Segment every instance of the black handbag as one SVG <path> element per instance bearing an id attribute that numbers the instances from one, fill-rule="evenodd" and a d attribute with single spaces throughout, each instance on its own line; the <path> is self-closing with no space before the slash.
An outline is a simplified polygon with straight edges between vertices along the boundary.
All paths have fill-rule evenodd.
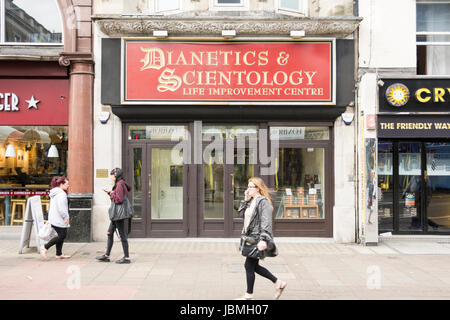
<path id="1" fill-rule="evenodd" d="M 129 202 L 128 198 L 125 193 L 125 188 L 123 184 L 122 183 L 123 194 L 124 192 L 123 198 L 123 202 L 119 204 L 118 204 L 114 202 L 111 203 L 111 207 L 109 209 L 109 216 L 111 221 L 115 221 L 127 219 L 131 219 L 133 217 L 134 211 L 130 201 Z"/>
<path id="2" fill-rule="evenodd" d="M 259 235 L 254 235 L 242 234 L 240 244 L 240 251 L 242 255 L 247 257 L 264 259 L 266 257 L 274 257 L 278 255 L 278 251 L 276 245 L 272 239 L 266 241 L 267 245 L 266 249 L 262 251 L 258 250 L 257 245 L 260 240 Z M 261 225 L 259 225 L 259 230 L 261 234 Z M 257 208 L 254 210 L 258 210 Z"/>
<path id="3" fill-rule="evenodd" d="M 242 255 L 247 257 L 254 258 L 258 258 L 262 256 L 263 251 L 258 250 L 257 245 L 259 241 L 259 237 L 255 236 L 242 234 L 241 236 L 240 247 L 240 251 Z"/>

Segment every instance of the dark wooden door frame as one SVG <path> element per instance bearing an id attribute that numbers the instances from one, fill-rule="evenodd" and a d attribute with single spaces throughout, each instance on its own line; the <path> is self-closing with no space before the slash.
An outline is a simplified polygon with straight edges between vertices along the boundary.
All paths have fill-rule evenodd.
<path id="1" fill-rule="evenodd" d="M 130 194 L 130 200 L 132 201 L 135 192 L 134 187 L 134 176 L 133 171 L 134 167 L 133 158 L 134 154 L 133 149 L 141 149 L 142 160 L 141 177 L 142 200 L 141 207 L 141 218 L 132 218 L 132 227 L 130 237 L 146 237 L 146 227 L 148 218 L 146 214 L 147 210 L 147 205 L 146 196 L 148 192 L 148 187 L 146 183 L 145 175 L 143 175 L 147 172 L 146 149 L 146 143 L 141 141 L 132 141 L 125 146 L 126 154 L 125 156 L 127 160 L 123 162 L 124 166 L 125 179 L 132 187 Z"/>
<path id="2" fill-rule="evenodd" d="M 151 201 L 148 194 L 149 188 L 149 174 L 151 170 L 151 152 L 152 148 L 169 148 L 178 144 L 179 142 L 159 140 L 128 140 L 128 131 L 130 126 L 137 125 L 157 125 L 161 126 L 168 125 L 182 125 L 190 127 L 190 124 L 182 123 L 125 123 L 122 127 L 122 142 L 125 147 L 121 150 L 127 150 L 122 155 L 122 161 L 126 180 L 132 182 L 134 178 L 132 172 L 133 168 L 132 153 L 133 148 L 142 148 L 142 219 L 133 219 L 132 230 L 130 237 L 187 237 L 189 234 L 189 201 L 190 193 L 188 187 L 191 174 L 191 164 L 184 164 L 183 177 L 183 219 L 165 219 L 151 220 Z M 173 228 L 174 225 L 182 226 L 182 228 Z M 133 187 L 130 196 L 133 197 Z"/>
<path id="3" fill-rule="evenodd" d="M 146 227 L 146 237 L 186 237 L 188 234 L 189 217 L 188 210 L 188 193 L 187 193 L 189 181 L 188 180 L 189 175 L 188 170 L 188 165 L 184 163 L 183 168 L 183 215 L 182 219 L 153 219 L 151 209 L 151 194 L 147 191 L 146 197 L 147 205 L 147 215 L 148 217 Z M 174 147 L 178 142 L 158 142 L 151 143 L 147 142 L 147 170 L 146 175 L 148 187 L 150 190 L 150 180 L 153 173 L 151 170 L 152 152 L 154 148 L 167 148 Z"/>
<path id="4" fill-rule="evenodd" d="M 147 236 L 158 237 L 175 237 L 180 236 L 199 237 L 225 237 L 238 236 L 242 225 L 242 219 L 233 218 L 232 197 L 230 193 L 229 200 L 225 202 L 226 213 L 224 218 L 222 232 L 218 232 L 217 227 L 206 231 L 200 227 L 203 222 L 203 196 L 204 192 L 203 173 L 203 164 L 197 164 L 193 163 L 195 148 L 195 142 L 193 137 L 194 123 L 147 123 L 143 124 L 127 123 L 123 125 L 123 142 L 125 153 L 121 155 L 128 181 L 133 181 L 132 171 L 133 167 L 132 158 L 132 148 L 138 147 L 143 148 L 143 157 L 147 157 L 147 148 L 156 147 L 166 147 L 170 145 L 162 141 L 140 140 L 128 140 L 128 128 L 132 125 L 187 125 L 191 134 L 191 147 L 190 164 L 185 164 L 184 179 L 183 231 L 168 233 L 164 230 L 151 231 L 151 223 L 150 218 L 146 221 L 140 222 L 145 224 L 141 230 L 137 227 L 138 221 L 132 222 L 135 228 L 132 232 L 132 237 L 143 237 Z M 258 123 L 236 123 L 236 125 L 257 125 L 261 129 L 267 129 L 271 126 L 283 125 L 288 126 L 328 126 L 330 134 L 329 140 L 297 140 L 280 143 L 280 147 L 284 146 L 303 147 L 317 147 L 324 148 L 325 156 L 325 177 L 326 181 L 325 224 L 317 230 L 321 221 L 308 221 L 316 232 L 306 236 L 321 236 L 332 237 L 334 194 L 334 154 L 333 131 L 332 122 L 260 122 Z M 143 160 L 143 173 L 142 177 L 143 207 L 143 214 L 150 211 L 148 197 L 148 180 L 147 176 L 151 165 L 150 160 Z M 284 224 L 291 227 L 288 232 L 280 236 L 302 236 L 301 232 L 296 226 L 299 222 L 289 221 L 278 221 L 274 221 L 274 232 L 277 236 L 277 226 Z M 224 165 L 224 178 L 228 177 L 233 171 L 233 165 Z M 261 176 L 269 187 L 273 187 L 273 176 Z M 224 193 L 231 191 L 231 182 L 225 179 Z M 258 165 L 255 165 L 255 175 L 259 175 L 262 166 L 258 155 Z M 228 123 L 202 123 L 209 125 L 225 125 Z M 270 148 L 269 132 L 267 132 L 267 143 Z M 162 223 L 174 221 L 159 221 Z M 177 142 L 171 142 L 174 146 Z"/>
<path id="5" fill-rule="evenodd" d="M 242 228 L 242 219 L 238 218 L 233 218 L 234 202 L 231 173 L 232 175 L 234 172 L 233 164 L 226 164 L 227 153 L 225 139 L 224 141 L 224 219 L 204 219 L 203 205 L 204 199 L 204 173 L 203 164 L 199 165 L 197 184 L 199 186 L 197 218 L 198 220 L 198 235 L 209 237 L 234 237 L 239 236 Z M 250 126 L 257 126 L 259 131 L 261 124 L 259 123 L 204 123 L 201 125 L 215 125 L 219 126 L 223 125 Z M 259 158 L 257 154 L 258 162 L 254 165 L 255 174 L 258 175 L 260 171 Z M 202 154 L 208 142 L 202 142 Z M 213 227 L 207 231 L 204 227 L 207 225 Z M 234 141 L 233 153 L 237 146 L 237 142 Z M 249 147 L 248 141 L 244 146 Z M 223 228 L 219 228 L 222 224 Z M 257 150 L 259 152 L 259 145 Z"/>
<path id="6" fill-rule="evenodd" d="M 335 192 L 334 181 L 334 145 L 333 124 L 329 122 L 269 122 L 268 127 L 276 126 L 303 127 L 309 126 L 316 127 L 328 127 L 329 131 L 329 140 L 287 140 L 279 142 L 279 148 L 324 148 L 324 168 L 325 190 L 324 219 L 291 219 L 289 220 L 275 219 L 275 213 L 273 216 L 273 231 L 275 236 L 292 236 L 325 237 L 333 237 L 333 212 Z M 275 187 L 275 180 L 273 175 L 268 176 L 268 185 L 271 189 Z"/>

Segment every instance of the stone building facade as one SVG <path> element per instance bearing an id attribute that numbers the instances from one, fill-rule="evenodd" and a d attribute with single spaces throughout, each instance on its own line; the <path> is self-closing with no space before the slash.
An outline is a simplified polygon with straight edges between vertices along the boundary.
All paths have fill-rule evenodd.
<path id="1" fill-rule="evenodd" d="M 113 167 L 124 168 L 126 180 L 133 186 L 130 196 L 136 212 L 131 237 L 234 237 L 240 233 L 242 221 L 237 218 L 236 205 L 242 198 L 249 176 L 261 176 L 274 193 L 274 236 L 313 237 L 331 237 L 337 242 L 355 242 L 357 238 L 358 204 L 357 197 L 357 157 L 355 148 L 358 131 L 357 121 L 344 122 L 341 114 L 355 114 L 355 85 L 357 65 L 357 29 L 362 19 L 354 14 L 354 1 L 266 1 L 186 0 L 169 2 L 102 0 L 94 3 L 93 21 L 95 73 L 94 90 L 94 201 L 92 221 L 94 240 L 104 240 L 109 222 L 108 211 L 110 201 L 102 190 L 112 186 L 107 174 Z M 260 154 L 254 164 L 250 162 L 251 152 L 247 143 L 257 137 L 259 146 L 266 144 L 279 152 L 275 160 L 277 171 L 263 174 L 266 164 Z M 214 152 L 207 154 L 208 142 L 213 135 L 223 138 L 223 161 L 216 161 Z M 295 65 L 304 67 L 301 80 L 299 70 L 289 70 L 288 59 L 284 60 L 286 70 L 276 56 L 288 52 L 299 59 L 291 61 Z M 182 143 L 184 147 L 182 160 L 170 158 L 169 153 Z M 174 81 L 168 84 L 154 76 L 154 71 L 164 67 L 165 76 Z M 302 94 L 313 93 L 319 95 L 325 91 L 330 92 L 329 99 L 305 98 Z M 326 79 L 324 87 L 306 87 L 316 85 L 312 78 L 317 74 Z M 235 161 L 239 154 L 238 140 L 242 137 L 244 160 L 240 163 Z M 243 58 L 245 66 L 234 60 L 235 69 L 229 69 L 229 59 Z M 302 63 L 310 63 L 328 67 L 319 71 Z M 246 85 L 247 96 L 233 97 Z M 226 95 L 205 97 L 205 92 L 218 95 L 222 91 Z M 261 97 L 277 91 L 281 96 Z M 296 91 L 295 97 L 285 95 Z M 320 45 L 329 48 L 321 52 Z M 223 48 L 229 48 L 231 53 L 226 53 Z M 159 91 L 153 89 L 166 85 Z M 225 148 L 228 141 L 232 147 Z"/>

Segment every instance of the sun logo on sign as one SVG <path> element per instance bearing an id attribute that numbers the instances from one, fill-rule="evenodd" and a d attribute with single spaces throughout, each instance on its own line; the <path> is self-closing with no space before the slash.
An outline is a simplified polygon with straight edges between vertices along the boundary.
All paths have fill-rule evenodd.
<path id="1" fill-rule="evenodd" d="M 399 107 L 403 106 L 408 102 L 410 95 L 409 89 L 404 85 L 400 83 L 396 83 L 389 86 L 386 91 L 386 98 L 387 100 L 392 106 Z"/>

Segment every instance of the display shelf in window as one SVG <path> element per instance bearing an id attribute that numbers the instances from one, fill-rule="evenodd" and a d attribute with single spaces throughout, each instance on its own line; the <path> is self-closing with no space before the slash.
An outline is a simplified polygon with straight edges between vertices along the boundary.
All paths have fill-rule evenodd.
<path id="1" fill-rule="evenodd" d="M 322 202 L 318 198 L 318 194 L 304 194 L 303 188 L 300 188 L 294 196 L 288 188 L 286 193 L 290 195 L 283 195 L 281 199 L 280 204 L 277 211 L 276 218 L 291 219 L 302 219 L 321 218 L 320 211 L 320 207 L 322 206 Z"/>

